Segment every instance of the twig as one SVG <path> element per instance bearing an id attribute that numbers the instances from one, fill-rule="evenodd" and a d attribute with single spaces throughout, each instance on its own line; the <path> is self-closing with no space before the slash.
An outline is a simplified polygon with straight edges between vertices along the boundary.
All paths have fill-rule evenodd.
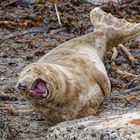
<path id="1" fill-rule="evenodd" d="M 128 83 L 126 85 L 127 87 L 131 85 L 134 81 L 139 81 L 140 79 L 140 75 L 139 75 L 133 79 Z"/>
<path id="2" fill-rule="evenodd" d="M 132 97 L 137 97 L 135 98 L 140 99 L 140 93 L 139 95 L 140 91 L 140 85 L 136 86 L 134 88 L 126 89 L 119 91 L 114 92 L 112 93 L 113 97 L 112 95 L 113 99 L 115 97 L 124 98 L 125 96 Z"/>
<path id="3" fill-rule="evenodd" d="M 125 94 L 126 93 L 135 92 L 136 91 L 140 91 L 140 86 L 138 86 L 140 85 L 136 86 L 133 88 L 122 91 L 121 93 Z"/>
<path id="4" fill-rule="evenodd" d="M 129 72 L 120 70 L 121 69 L 114 68 L 115 72 L 118 74 L 123 75 L 123 77 L 138 77 L 138 75 L 133 74 Z"/>
<path id="5" fill-rule="evenodd" d="M 134 58 L 128 50 L 123 44 L 120 44 L 118 45 L 128 58 L 132 65 L 134 64 L 135 60 Z"/>
<path id="6" fill-rule="evenodd" d="M 114 62 L 114 61 L 116 58 L 118 54 L 118 52 L 116 48 L 114 47 L 113 46 L 112 51 L 110 51 L 106 52 L 106 56 L 105 56 L 109 63 L 110 62 Z"/>
<path id="7" fill-rule="evenodd" d="M 62 25 L 59 14 L 57 7 L 56 3 L 55 5 L 54 3 L 56 13 L 58 20 L 60 26 L 62 26 Z"/>
<path id="8" fill-rule="evenodd" d="M 113 52 L 113 56 L 112 54 L 111 60 L 115 60 L 118 54 L 118 52 L 116 48 L 114 46 L 112 50 Z"/>

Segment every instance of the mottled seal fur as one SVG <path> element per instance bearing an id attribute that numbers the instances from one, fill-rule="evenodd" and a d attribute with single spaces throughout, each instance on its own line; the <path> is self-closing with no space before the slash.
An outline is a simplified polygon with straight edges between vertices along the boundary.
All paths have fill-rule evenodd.
<path id="1" fill-rule="evenodd" d="M 62 121 L 75 119 L 95 114 L 97 111 L 100 104 L 102 103 L 105 96 L 110 96 L 111 88 L 110 81 L 109 81 L 105 67 L 103 63 L 103 58 L 107 50 L 124 41 L 140 33 L 140 24 L 132 23 L 134 24 L 129 23 L 123 19 L 118 19 L 114 17 L 110 14 L 105 13 L 99 8 L 95 8 L 90 12 L 90 17 L 91 21 L 94 26 L 94 31 L 82 36 L 68 41 L 60 45 L 43 56 L 38 62 L 30 64 L 24 68 L 19 77 L 17 88 L 20 94 L 24 96 L 48 121 L 55 124 Z"/>

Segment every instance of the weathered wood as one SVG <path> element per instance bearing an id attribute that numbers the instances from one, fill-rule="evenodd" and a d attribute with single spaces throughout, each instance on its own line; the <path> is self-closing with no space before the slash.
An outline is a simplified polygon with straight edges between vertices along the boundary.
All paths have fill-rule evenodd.
<path id="1" fill-rule="evenodd" d="M 135 112 L 133 113 L 129 113 L 122 115 L 111 115 L 104 117 L 106 116 L 99 118 L 101 117 L 92 117 L 92 119 L 85 119 L 84 122 L 81 118 L 81 121 L 77 120 L 80 122 L 74 121 L 61 123 L 49 129 L 47 134 L 46 137 L 47 140 L 71 140 L 75 139 L 78 140 L 140 140 L 140 112 Z"/>

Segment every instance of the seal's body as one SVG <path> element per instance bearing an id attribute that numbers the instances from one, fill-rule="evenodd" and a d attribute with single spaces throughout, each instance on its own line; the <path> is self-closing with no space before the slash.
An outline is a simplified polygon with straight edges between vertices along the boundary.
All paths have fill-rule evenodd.
<path id="1" fill-rule="evenodd" d="M 71 40 L 64 43 L 49 52 L 44 56 L 37 62 L 29 65 L 21 72 L 17 86 L 18 89 L 21 94 L 28 99 L 35 108 L 44 115 L 47 120 L 51 122 L 56 123 L 67 120 L 70 120 L 83 117 L 94 114 L 97 112 L 99 106 L 102 102 L 105 96 L 109 96 L 111 88 L 107 73 L 103 63 L 103 58 L 106 50 L 121 42 L 126 40 L 130 37 L 136 35 L 140 33 L 140 24 L 131 24 L 124 20 L 118 19 L 114 17 L 110 14 L 107 14 L 100 9 L 96 8 L 91 11 L 90 15 L 91 21 L 95 28 L 94 32 L 85 35 Z"/>

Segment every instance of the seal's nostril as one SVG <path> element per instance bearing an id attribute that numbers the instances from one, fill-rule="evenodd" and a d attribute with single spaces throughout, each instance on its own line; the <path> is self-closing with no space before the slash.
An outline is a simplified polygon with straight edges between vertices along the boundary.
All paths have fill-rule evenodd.
<path id="1" fill-rule="evenodd" d="M 27 86 L 26 85 L 22 83 L 18 83 L 17 86 L 18 89 L 23 89 L 23 90 L 27 88 Z"/>

